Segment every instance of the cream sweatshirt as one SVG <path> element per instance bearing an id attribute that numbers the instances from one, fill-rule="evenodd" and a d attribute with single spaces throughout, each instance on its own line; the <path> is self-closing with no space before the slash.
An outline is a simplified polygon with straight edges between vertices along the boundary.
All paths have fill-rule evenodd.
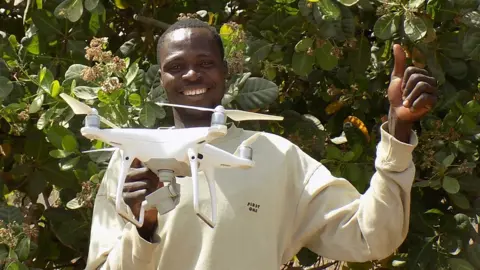
<path id="1" fill-rule="evenodd" d="M 247 269 L 276 270 L 291 259 L 302 247 L 306 247 L 326 258 L 353 262 L 385 258 L 394 252 L 404 240 L 408 232 L 410 209 L 410 194 L 415 172 L 411 154 L 418 142 L 417 136 L 412 131 L 409 144 L 401 143 L 385 130 L 387 122 L 381 126 L 381 140 L 377 146 L 375 165 L 376 171 L 365 194 L 361 194 L 345 179 L 334 177 L 326 167 L 303 152 L 300 148 L 284 138 L 264 132 L 253 145 L 253 156 L 256 166 L 250 169 L 217 169 L 214 178 L 218 202 L 217 226 L 212 229 L 196 216 L 193 208 L 191 179 L 187 177 L 176 179 L 181 185 L 181 197 L 178 206 L 170 212 L 158 217 L 158 227 L 151 243 L 140 237 L 135 226 L 119 216 L 115 209 L 115 196 L 120 163 L 118 152 L 113 155 L 95 200 L 87 269 L 198 270 L 243 270 Z M 227 136 L 217 140 L 212 144 L 232 154 L 241 142 L 256 133 L 232 126 Z M 199 174 L 201 211 L 210 216 L 210 201 L 208 188 L 203 174 Z"/>

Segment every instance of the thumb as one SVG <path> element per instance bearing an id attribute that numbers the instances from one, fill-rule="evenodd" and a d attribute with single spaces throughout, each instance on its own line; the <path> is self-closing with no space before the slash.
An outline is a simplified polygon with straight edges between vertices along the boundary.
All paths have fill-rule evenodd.
<path id="1" fill-rule="evenodd" d="M 392 73 L 392 77 L 397 77 L 401 79 L 403 78 L 405 70 L 406 60 L 406 55 L 402 48 L 399 44 L 395 44 L 393 48 L 394 62 L 394 67 Z"/>

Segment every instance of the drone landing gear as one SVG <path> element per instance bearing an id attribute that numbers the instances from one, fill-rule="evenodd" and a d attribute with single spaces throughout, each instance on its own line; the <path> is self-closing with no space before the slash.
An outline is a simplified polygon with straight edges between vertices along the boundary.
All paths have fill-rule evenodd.
<path id="1" fill-rule="evenodd" d="M 217 209 L 216 196 L 214 184 L 211 179 L 212 178 L 206 177 L 209 188 L 210 195 L 211 199 L 211 203 L 212 219 L 210 219 L 206 216 L 200 212 L 199 205 L 199 197 L 198 174 L 198 152 L 191 148 L 187 150 L 192 174 L 193 188 L 193 196 L 194 210 L 199 218 L 201 219 L 208 225 L 212 228 L 215 226 L 216 220 Z"/>

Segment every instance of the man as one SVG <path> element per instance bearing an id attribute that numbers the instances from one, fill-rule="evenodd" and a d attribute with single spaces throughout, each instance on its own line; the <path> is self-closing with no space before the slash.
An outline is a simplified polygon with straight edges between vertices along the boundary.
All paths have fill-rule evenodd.
<path id="1" fill-rule="evenodd" d="M 417 136 L 411 131 L 412 123 L 426 114 L 436 104 L 436 81 L 423 70 L 411 67 L 405 70 L 405 54 L 397 44 L 394 48 L 395 65 L 388 91 L 390 104 L 389 121 L 381 126 L 381 140 L 378 146 L 375 164 L 377 171 L 372 178 L 370 189 L 362 196 L 347 180 L 333 177 L 324 166 L 304 153 L 295 145 L 283 138 L 272 134 L 264 134 L 252 145 L 256 167 L 247 170 L 239 169 L 216 170 L 214 179 L 218 200 L 218 221 L 216 227 L 212 229 L 196 216 L 193 208 L 191 178 L 177 178 L 182 190 L 180 202 L 175 209 L 164 215 L 157 215 L 156 209 L 146 213 L 143 227 L 139 228 L 121 218 L 115 211 L 115 192 L 120 163 L 118 152 L 113 156 L 95 202 L 87 269 L 173 269 L 177 270 L 232 269 L 278 269 L 304 246 L 327 258 L 348 261 L 364 261 L 386 258 L 403 242 L 408 232 L 410 208 L 410 192 L 415 172 L 411 154 L 417 143 Z M 182 20 L 171 26 L 161 38 L 157 50 L 161 81 L 171 103 L 200 106 L 213 108 L 220 103 L 225 91 L 225 76 L 227 72 L 221 40 L 215 30 L 199 20 Z M 144 167 L 126 178 L 124 200 L 138 220 L 139 206 L 146 196 L 162 186 L 155 174 Z M 184 109 L 173 109 L 176 128 L 210 126 L 210 113 Z M 214 145 L 230 152 L 234 151 L 242 141 L 255 133 L 230 125 L 227 137 L 215 140 Z M 209 193 L 204 179 L 200 178 L 200 206 L 203 212 L 209 211 Z"/>

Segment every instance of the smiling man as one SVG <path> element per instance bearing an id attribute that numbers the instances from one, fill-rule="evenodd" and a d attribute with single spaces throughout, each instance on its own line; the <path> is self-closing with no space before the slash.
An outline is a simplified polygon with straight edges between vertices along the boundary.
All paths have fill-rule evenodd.
<path id="1" fill-rule="evenodd" d="M 193 207 L 191 178 L 187 177 L 176 179 L 182 188 L 180 202 L 174 210 L 160 216 L 154 209 L 146 213 L 144 226 L 138 228 L 122 219 L 115 211 L 116 181 L 120 166 L 119 153 L 114 153 L 95 200 L 87 269 L 173 269 L 178 270 L 235 269 L 278 269 L 303 247 L 307 247 L 322 256 L 343 261 L 364 261 L 386 258 L 404 241 L 408 231 L 410 212 L 410 194 L 415 172 L 412 155 L 418 139 L 411 129 L 413 122 L 418 121 L 435 105 L 437 97 L 436 81 L 424 70 L 405 66 L 405 55 L 398 44 L 394 48 L 395 65 L 388 90 L 390 104 L 389 121 L 382 125 L 375 163 L 376 172 L 371 179 L 370 187 L 365 194 L 360 194 L 347 180 L 332 176 L 325 166 L 308 156 L 297 146 L 282 137 L 265 133 L 252 145 L 256 167 L 249 169 L 217 169 L 214 175 L 218 201 L 217 226 L 212 229 L 195 215 Z M 225 91 L 225 78 L 227 71 L 221 40 L 216 31 L 204 22 L 189 19 L 177 22 L 161 36 L 157 50 L 162 84 L 171 103 L 201 106 L 213 108 L 220 104 Z M 131 212 L 138 218 L 140 205 L 146 196 L 162 186 L 155 174 L 146 168 L 141 168 L 127 177 L 123 197 Z M 210 112 L 174 108 L 175 126 L 181 128 L 210 125 Z M 214 145 L 232 153 L 243 140 L 250 137 L 254 132 L 231 126 L 226 137 L 215 140 Z M 200 210 L 208 215 L 210 200 L 206 180 L 200 176 Z"/>

